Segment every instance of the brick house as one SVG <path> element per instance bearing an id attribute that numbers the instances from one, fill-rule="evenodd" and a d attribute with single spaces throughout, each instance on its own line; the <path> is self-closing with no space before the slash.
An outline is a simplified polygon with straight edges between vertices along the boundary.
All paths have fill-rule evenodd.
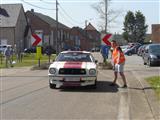
<path id="1" fill-rule="evenodd" d="M 22 4 L 0 4 L 0 15 L 1 19 L 0 30 L 0 44 L 7 44 L 12 45 L 18 52 L 23 51 L 26 46 L 27 46 L 27 42 L 30 38 L 30 29 L 28 25 L 24 10 Z"/>
<path id="2" fill-rule="evenodd" d="M 151 39 L 153 43 L 160 43 L 160 24 L 152 24 L 152 34 Z"/>
<path id="3" fill-rule="evenodd" d="M 30 25 L 32 29 L 32 33 L 33 33 L 38 30 L 41 30 L 43 32 L 42 41 L 42 45 L 44 46 L 51 45 L 56 51 L 56 48 L 59 52 L 62 51 L 65 47 L 66 43 L 69 39 L 69 34 L 70 28 L 63 24 L 59 22 L 58 23 L 58 40 L 56 41 L 57 30 L 56 27 L 56 20 L 54 20 L 54 19 L 50 17 L 40 13 L 34 12 L 33 8 L 31 11 L 27 11 L 26 14 L 27 17 Z M 56 43 L 57 41 L 57 45 L 56 47 Z"/>
<path id="4" fill-rule="evenodd" d="M 70 31 L 70 39 L 72 42 L 73 45 L 75 45 L 71 47 L 75 50 L 88 50 L 86 51 L 91 50 L 92 46 L 91 42 L 90 41 L 87 36 L 87 34 L 85 30 L 79 27 L 73 27 Z"/>
<path id="5" fill-rule="evenodd" d="M 91 48 L 93 48 L 100 47 L 101 43 L 101 38 L 100 40 L 101 35 L 100 32 L 98 32 L 94 26 L 90 23 L 83 29 L 86 31 L 87 36 L 89 39 L 91 43 Z"/>

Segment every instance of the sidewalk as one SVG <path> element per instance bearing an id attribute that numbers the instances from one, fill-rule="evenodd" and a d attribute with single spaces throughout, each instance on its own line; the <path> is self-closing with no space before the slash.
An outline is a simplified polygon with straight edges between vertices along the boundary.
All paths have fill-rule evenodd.
<path id="1" fill-rule="evenodd" d="M 13 75 L 18 73 L 19 74 L 26 72 L 31 70 L 31 67 L 13 67 L 11 68 L 6 68 L 0 69 L 0 75 L 1 77 L 4 76 L 2 77 L 7 76 Z"/>
<path id="2" fill-rule="evenodd" d="M 160 102 L 157 98 L 155 92 L 151 86 L 146 82 L 148 81 L 143 80 L 147 77 L 154 76 L 158 75 L 154 72 L 153 74 L 153 71 L 143 72 L 145 73 L 137 72 L 133 70 L 132 72 L 135 77 L 139 82 L 142 87 L 142 91 L 143 90 L 148 103 L 155 119 L 156 120 L 160 120 Z"/>

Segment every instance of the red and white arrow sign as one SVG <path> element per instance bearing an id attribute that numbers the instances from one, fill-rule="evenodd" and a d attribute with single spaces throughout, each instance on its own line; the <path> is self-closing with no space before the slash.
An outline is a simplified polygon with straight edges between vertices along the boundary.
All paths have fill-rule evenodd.
<path id="1" fill-rule="evenodd" d="M 102 40 L 103 40 L 103 41 L 106 45 L 111 46 L 111 42 L 108 40 L 111 38 L 112 34 L 108 34 L 104 36 Z"/>
<path id="2" fill-rule="evenodd" d="M 43 44 L 42 43 L 42 39 L 36 34 L 32 34 L 32 46 L 35 46 Z"/>

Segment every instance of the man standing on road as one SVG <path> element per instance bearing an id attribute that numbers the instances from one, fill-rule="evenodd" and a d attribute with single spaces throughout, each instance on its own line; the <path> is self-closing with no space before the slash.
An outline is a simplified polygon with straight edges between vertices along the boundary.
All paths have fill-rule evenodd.
<path id="1" fill-rule="evenodd" d="M 124 74 L 124 70 L 125 58 L 124 54 L 121 49 L 119 45 L 118 47 L 118 45 L 114 39 L 111 43 L 111 47 L 113 48 L 112 57 L 113 66 L 114 70 L 114 80 L 112 84 L 110 85 L 113 86 L 115 85 L 117 80 L 118 74 L 119 73 L 122 78 L 122 79 L 124 83 L 123 88 L 127 88 L 126 78 Z"/>
<path id="2" fill-rule="evenodd" d="M 13 67 L 12 62 L 12 61 L 11 57 L 13 53 L 10 47 L 8 45 L 4 52 L 5 57 L 6 61 L 6 67 L 8 67 L 8 62 L 9 62 L 11 67 Z"/>

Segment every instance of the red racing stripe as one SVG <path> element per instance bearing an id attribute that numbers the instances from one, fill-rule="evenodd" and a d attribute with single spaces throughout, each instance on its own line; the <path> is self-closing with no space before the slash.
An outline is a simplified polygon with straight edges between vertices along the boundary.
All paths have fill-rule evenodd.
<path id="1" fill-rule="evenodd" d="M 67 62 L 64 64 L 64 68 L 82 68 L 82 62 Z"/>

